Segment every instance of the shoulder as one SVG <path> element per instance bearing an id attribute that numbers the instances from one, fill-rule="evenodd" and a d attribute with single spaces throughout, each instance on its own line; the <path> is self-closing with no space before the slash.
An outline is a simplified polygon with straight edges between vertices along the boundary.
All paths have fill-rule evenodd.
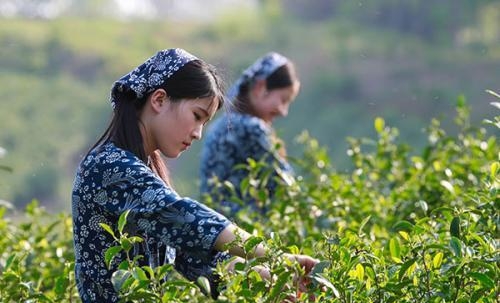
<path id="1" fill-rule="evenodd" d="M 263 135 L 268 136 L 271 132 L 271 130 L 267 124 L 261 119 L 257 117 L 251 115 L 238 113 L 232 113 L 227 117 L 227 121 L 229 130 L 244 135 L 251 135 L 255 136 L 255 135 L 259 136 Z"/>
<path id="2" fill-rule="evenodd" d="M 99 146 L 92 150 L 83 162 L 83 166 L 89 166 L 94 165 L 114 167 L 141 166 L 146 166 L 145 163 L 138 158 L 131 152 L 120 148 L 109 142 L 100 146 Z"/>
<path id="3" fill-rule="evenodd" d="M 148 176 L 154 176 L 154 174 L 148 166 L 131 152 L 120 148 L 111 143 L 106 143 L 97 147 L 88 154 L 82 162 L 80 166 L 80 174 L 87 178 L 90 177 L 93 179 L 98 180 L 102 179 L 104 180 L 116 178 L 123 178 L 130 180 L 141 178 Z"/>

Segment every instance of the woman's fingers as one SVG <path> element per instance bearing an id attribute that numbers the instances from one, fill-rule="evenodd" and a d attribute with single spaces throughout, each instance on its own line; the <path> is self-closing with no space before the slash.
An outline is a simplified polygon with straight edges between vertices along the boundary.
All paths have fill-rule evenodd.
<path id="1" fill-rule="evenodd" d="M 309 273 L 316 264 L 319 263 L 319 260 L 311 257 L 307 255 L 293 254 L 286 254 L 289 259 L 297 262 L 301 265 L 302 265 L 304 269 L 306 274 Z"/>

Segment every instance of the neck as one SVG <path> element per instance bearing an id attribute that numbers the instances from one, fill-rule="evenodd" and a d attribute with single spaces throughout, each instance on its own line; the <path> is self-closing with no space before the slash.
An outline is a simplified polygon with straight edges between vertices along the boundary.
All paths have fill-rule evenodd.
<path id="1" fill-rule="evenodd" d="M 140 119 L 139 121 L 139 128 L 141 133 L 143 144 L 144 151 L 146 156 L 149 157 L 152 155 L 155 150 L 152 140 L 149 135 L 149 132 L 144 124 Z"/>

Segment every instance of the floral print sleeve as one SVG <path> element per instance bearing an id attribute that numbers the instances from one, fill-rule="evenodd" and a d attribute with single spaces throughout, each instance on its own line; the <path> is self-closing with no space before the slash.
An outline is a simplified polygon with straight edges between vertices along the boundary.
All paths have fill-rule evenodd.
<path id="1" fill-rule="evenodd" d="M 112 270 L 108 271 L 104 263 L 104 251 L 115 244 L 112 238 L 100 228 L 99 223 L 105 223 L 114 226 L 122 212 L 129 210 L 127 232 L 141 236 L 145 241 L 140 246 L 134 247 L 134 252 L 144 255 L 148 265 L 153 266 L 174 262 L 177 269 L 190 280 L 196 279 L 200 275 L 211 276 L 210 270 L 217 260 L 227 259 L 227 255 L 215 253 L 212 248 L 219 234 L 230 222 L 223 216 L 195 200 L 181 197 L 160 179 L 141 161 L 132 154 L 108 143 L 86 157 L 78 170 L 73 189 L 73 204 L 74 237 L 76 258 L 75 271 L 78 286 L 83 302 L 114 302 L 118 299 L 110 281 Z"/>
<path id="2" fill-rule="evenodd" d="M 258 161 L 264 160 L 272 170 L 273 176 L 278 176 L 282 178 L 288 178 L 293 175 L 293 169 L 286 160 L 281 157 L 273 150 L 272 135 L 272 129 L 262 120 L 251 115 L 232 112 L 229 115 L 225 115 L 213 123 L 206 136 L 202 151 L 200 168 L 201 194 L 209 193 L 216 202 L 222 196 L 221 206 L 229 207 L 232 215 L 242 207 L 231 201 L 231 193 L 223 189 L 217 189 L 211 181 L 215 176 L 220 182 L 228 181 L 234 185 L 237 196 L 251 207 L 255 208 L 255 201 L 247 197 L 243 197 L 239 189 L 241 182 L 247 175 L 247 170 L 234 168 L 240 164 L 246 165 L 248 157 Z M 276 184 L 272 176 L 267 185 L 267 189 L 272 198 Z"/>

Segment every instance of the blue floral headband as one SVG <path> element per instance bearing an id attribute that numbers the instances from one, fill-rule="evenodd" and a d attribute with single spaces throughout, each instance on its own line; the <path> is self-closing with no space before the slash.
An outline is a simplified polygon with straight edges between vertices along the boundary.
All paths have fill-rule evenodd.
<path id="1" fill-rule="evenodd" d="M 167 49 L 159 51 L 158 53 L 147 60 L 142 64 L 115 82 L 112 88 L 110 98 L 111 105 L 115 110 L 120 95 L 124 92 L 129 91 L 133 91 L 137 98 L 141 98 L 160 87 L 169 78 L 178 70 L 190 61 L 197 60 L 198 58 L 182 49 L 177 48 L 175 49 Z"/>
<path id="2" fill-rule="evenodd" d="M 289 60 L 285 57 L 275 52 L 271 52 L 256 60 L 252 65 L 248 67 L 236 81 L 235 83 L 230 89 L 227 95 L 229 100 L 234 100 L 238 96 L 240 89 L 241 85 L 246 83 L 255 81 L 256 80 L 265 79 L 282 66 L 284 66 Z"/>

